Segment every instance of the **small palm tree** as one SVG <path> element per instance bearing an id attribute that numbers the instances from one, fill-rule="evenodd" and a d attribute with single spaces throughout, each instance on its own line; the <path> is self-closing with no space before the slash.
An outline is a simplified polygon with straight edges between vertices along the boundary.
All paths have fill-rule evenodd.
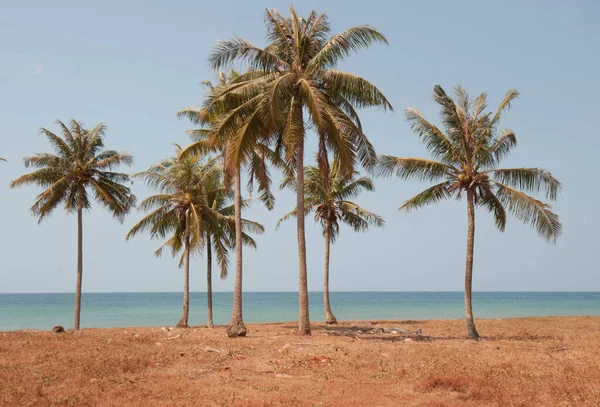
<path id="1" fill-rule="evenodd" d="M 366 210 L 350 200 L 358 196 L 362 190 L 374 191 L 374 187 L 371 179 L 367 177 L 359 177 L 359 171 L 346 172 L 335 160 L 327 173 L 316 166 L 305 167 L 305 202 L 304 214 L 314 212 L 315 221 L 321 224 L 325 241 L 324 282 L 324 310 L 327 324 L 333 324 L 338 323 L 330 307 L 329 288 L 330 246 L 334 242 L 339 234 L 340 223 L 345 223 L 357 232 L 365 231 L 370 225 L 383 226 L 384 222 L 380 216 Z M 295 191 L 297 187 L 295 177 L 287 177 L 281 184 L 282 188 L 290 188 Z M 297 207 L 295 209 L 282 217 L 277 224 L 277 229 L 281 222 L 297 215 Z"/>
<path id="2" fill-rule="evenodd" d="M 493 214 L 497 228 L 501 231 L 505 230 L 507 210 L 513 213 L 518 219 L 535 227 L 539 235 L 549 241 L 556 241 L 562 229 L 558 216 L 552 212 L 550 206 L 522 192 L 537 193 L 544 192 L 547 199 L 555 200 L 561 188 L 560 182 L 547 170 L 536 168 L 498 168 L 499 164 L 518 143 L 513 130 L 499 130 L 498 126 L 502 113 L 510 108 L 512 101 L 519 96 L 516 90 L 509 91 L 495 113 L 486 112 L 487 102 L 485 92 L 472 101 L 461 87 L 456 87 L 456 100 L 452 99 L 438 84 L 433 90 L 433 98 L 440 106 L 445 132 L 429 122 L 421 113 L 411 107 L 406 110 L 407 119 L 413 130 L 423 141 L 434 159 L 402 158 L 384 155 L 379 158 L 379 171 L 381 175 L 396 175 L 403 179 L 418 179 L 422 181 L 440 182 L 405 202 L 400 209 L 408 212 L 447 198 L 466 196 L 468 213 L 468 227 L 465 284 L 465 306 L 468 337 L 472 339 L 480 338 L 474 323 L 471 298 L 475 221 L 475 207 L 483 207 Z"/>
<path id="3" fill-rule="evenodd" d="M 189 318 L 189 286 L 190 256 L 193 251 L 201 251 L 207 244 L 206 233 L 210 232 L 217 237 L 214 241 L 219 261 L 223 267 L 226 263 L 221 245 L 225 238 L 230 246 L 233 233 L 233 219 L 214 208 L 216 188 L 222 178 L 222 171 L 218 164 L 218 157 L 203 161 L 200 156 L 181 156 L 182 149 L 177 145 L 177 155 L 150 167 L 147 171 L 133 175 L 143 180 L 152 188 L 161 193 L 149 197 L 140 203 L 139 210 L 150 212 L 133 227 L 126 236 L 126 241 L 141 232 L 148 230 L 152 238 L 169 239 L 154 253 L 159 257 L 165 247 L 169 247 L 174 257 L 182 250 L 180 264 L 184 269 L 184 296 L 182 314 L 177 327 L 187 327 Z M 259 223 L 245 221 L 243 226 L 261 234 L 264 229 Z M 246 234 L 245 239 L 247 243 L 254 244 L 253 240 Z"/>
<path id="4" fill-rule="evenodd" d="M 234 197 L 233 191 L 225 185 L 222 173 L 217 182 L 206 188 L 206 198 L 208 206 L 224 217 L 219 224 L 209 224 L 205 234 L 207 261 L 207 325 L 210 329 L 214 327 L 213 318 L 212 295 L 212 254 L 215 253 L 217 262 L 220 267 L 220 276 L 223 280 L 228 276 L 229 255 L 230 249 L 235 248 L 235 213 L 233 201 Z M 252 230 L 258 233 L 262 233 L 262 225 L 242 218 L 242 241 L 244 245 L 256 248 L 256 242 L 243 230 Z M 242 200 L 242 208 L 248 207 L 248 200 Z"/>
<path id="5" fill-rule="evenodd" d="M 251 69 L 223 93 L 223 98 L 232 93 L 245 96 L 244 103 L 233 109 L 216 125 L 215 138 L 226 140 L 252 140 L 265 134 L 281 133 L 281 141 L 286 154 L 286 161 L 294 163 L 298 187 L 295 207 L 304 208 L 304 163 L 306 124 L 315 130 L 321 144 L 325 144 L 346 170 L 351 170 L 357 161 L 366 167 L 372 167 L 376 161 L 374 148 L 363 132 L 356 108 L 378 106 L 392 110 L 391 105 L 380 90 L 362 77 L 335 69 L 336 65 L 352 53 L 367 48 L 374 43 L 387 43 L 385 36 L 373 28 L 365 25 L 350 28 L 338 34 L 333 35 L 326 15 L 312 11 L 306 19 L 299 17 L 291 6 L 290 17 L 285 19 L 277 10 L 266 10 L 265 17 L 268 43 L 263 49 L 241 38 L 218 42 L 209 58 L 212 67 L 219 70 L 239 61 L 245 61 Z M 305 230 L 304 216 L 297 219 L 299 267 L 299 334 L 310 335 Z"/>
<path id="6" fill-rule="evenodd" d="M 82 223 L 83 211 L 91 209 L 90 189 L 96 200 L 108 209 L 120 222 L 135 204 L 135 197 L 124 184 L 131 180 L 127 174 L 113 172 L 113 169 L 121 165 L 130 165 L 134 162 L 132 155 L 104 149 L 105 125 L 99 124 L 90 131 L 81 123 L 71 119 L 70 129 L 60 121 L 57 122 L 62 131 L 62 138 L 47 129 L 42 129 L 57 154 L 41 153 L 24 159 L 26 168 L 30 166 L 38 169 L 11 182 L 11 188 L 28 184 L 33 184 L 46 188 L 37 198 L 31 210 L 38 217 L 40 222 L 52 213 L 61 203 L 68 212 L 78 212 L 78 253 L 74 329 L 78 330 L 80 326 L 81 293 L 83 262 L 83 227 Z"/>

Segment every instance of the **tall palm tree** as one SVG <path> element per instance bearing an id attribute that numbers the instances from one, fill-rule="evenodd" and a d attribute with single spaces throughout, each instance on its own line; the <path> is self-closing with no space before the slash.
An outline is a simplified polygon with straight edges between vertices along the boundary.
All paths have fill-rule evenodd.
<path id="1" fill-rule="evenodd" d="M 376 163 L 375 150 L 363 132 L 356 108 L 379 106 L 391 110 L 392 106 L 381 92 L 372 84 L 359 76 L 338 70 L 334 67 L 352 52 L 367 48 L 374 43 L 388 43 L 383 34 L 368 26 L 353 27 L 333 36 L 326 15 L 312 11 L 306 19 L 300 18 L 290 6 L 290 18 L 285 18 L 277 10 L 266 10 L 265 17 L 268 45 L 262 49 L 241 38 L 218 42 L 209 58 L 213 68 L 220 69 L 239 61 L 245 61 L 252 70 L 244 74 L 220 96 L 214 97 L 217 101 L 231 93 L 244 95 L 244 102 L 227 114 L 218 124 L 214 138 L 239 140 L 241 146 L 265 134 L 281 134 L 281 144 L 285 150 L 287 162 L 294 163 L 298 188 L 296 207 L 304 208 L 304 151 L 306 131 L 304 113 L 308 111 L 308 126 L 315 130 L 321 144 L 326 145 L 347 171 L 357 162 L 368 168 Z M 297 230 L 299 261 L 299 333 L 310 335 L 304 216 L 297 218 Z"/>
<path id="2" fill-rule="evenodd" d="M 339 234 L 339 223 L 345 223 L 357 232 L 365 231 L 370 225 L 383 226 L 385 221 L 378 215 L 366 210 L 350 200 L 358 196 L 362 190 L 374 191 L 372 180 L 368 177 L 359 177 L 359 172 L 355 170 L 350 172 L 344 171 L 335 160 L 330 168 L 329 173 L 324 172 L 317 166 L 311 166 L 305 167 L 305 202 L 304 214 L 314 212 L 315 221 L 321 223 L 325 244 L 324 279 L 324 311 L 327 324 L 334 324 L 338 322 L 331 310 L 329 292 L 330 246 L 334 242 Z M 286 187 L 297 190 L 296 180 L 292 177 L 286 177 L 281 185 L 282 189 Z M 282 217 L 277 224 L 277 229 L 281 222 L 297 215 L 297 207 L 295 209 Z"/>
<path id="3" fill-rule="evenodd" d="M 114 172 L 113 169 L 121 165 L 132 165 L 133 155 L 104 149 L 105 125 L 99 124 L 89 131 L 81 122 L 71 119 L 70 128 L 60 121 L 56 123 L 61 127 L 62 138 L 49 130 L 42 128 L 41 133 L 45 134 L 57 154 L 41 153 L 24 159 L 26 168 L 30 166 L 38 169 L 11 182 L 11 188 L 28 184 L 33 184 L 46 188 L 37 198 L 30 210 L 38 217 L 40 222 L 52 213 L 61 203 L 68 212 L 77 212 L 78 220 L 78 252 L 76 293 L 74 319 L 74 329 L 79 331 L 80 325 L 81 295 L 83 263 L 83 211 L 91 208 L 90 190 L 98 202 L 107 208 L 120 222 L 135 204 L 135 197 L 124 184 L 131 180 L 127 174 Z"/>
<path id="4" fill-rule="evenodd" d="M 228 337 L 246 336 L 247 330 L 243 321 L 242 294 L 242 262 L 243 221 L 241 213 L 244 205 L 241 193 L 241 170 L 245 167 L 250 175 L 248 185 L 250 189 L 255 181 L 258 185 L 259 197 L 270 211 L 274 205 L 274 197 L 270 190 L 271 178 L 267 165 L 267 161 L 279 166 L 283 165 L 278 155 L 268 147 L 268 127 L 255 125 L 251 133 L 240 118 L 234 119 L 238 125 L 236 132 L 229 138 L 216 138 L 215 131 L 223 121 L 229 120 L 228 115 L 246 102 L 249 96 L 242 93 L 230 92 L 224 97 L 219 97 L 231 86 L 235 86 L 241 77 L 236 71 L 219 74 L 219 82 L 215 85 L 208 81 L 203 83 L 208 87 L 207 102 L 203 107 L 188 107 L 179 112 L 179 117 L 186 117 L 196 124 L 200 125 L 200 128 L 188 131 L 194 142 L 183 151 L 182 155 L 218 152 L 222 154 L 228 180 L 233 177 L 234 191 L 234 200 L 236 267 L 236 274 L 231 318 L 227 328 Z"/>
<path id="5" fill-rule="evenodd" d="M 219 263 L 225 267 L 226 260 L 222 245 L 225 241 L 230 242 L 233 234 L 233 219 L 220 211 L 214 208 L 217 193 L 215 185 L 219 184 L 222 177 L 222 171 L 218 164 L 218 156 L 205 161 L 198 155 L 181 155 L 182 149 L 177 145 L 177 155 L 152 166 L 146 171 L 134 175 L 135 178 L 140 178 L 160 193 L 147 198 L 140 203 L 139 209 L 150 213 L 140 220 L 129 232 L 126 237 L 126 241 L 141 232 L 148 230 L 152 238 L 169 239 L 154 253 L 159 257 L 165 247 L 169 247 L 174 257 L 182 250 L 180 264 L 184 269 L 184 294 L 182 314 L 177 327 L 187 327 L 189 318 L 189 278 L 190 256 L 193 251 L 201 251 L 208 243 L 207 232 L 215 235 L 218 239 L 213 239 Z M 256 222 L 244 221 L 244 227 L 261 234 L 264 228 Z M 245 234 L 243 238 L 247 244 L 254 245 L 254 241 Z"/>
<path id="6" fill-rule="evenodd" d="M 440 106 L 443 130 L 430 123 L 420 112 L 412 108 L 406 109 L 406 117 L 414 132 L 423 140 L 434 159 L 402 158 L 384 155 L 380 157 L 379 173 L 383 175 L 394 174 L 406 180 L 416 179 L 438 183 L 405 202 L 399 209 L 409 211 L 452 197 L 459 199 L 465 194 L 467 203 L 468 225 L 465 282 L 465 310 L 468 337 L 472 339 L 480 338 L 473 319 L 471 296 L 475 223 L 475 207 L 482 206 L 493 214 L 497 228 L 501 231 L 505 230 L 507 210 L 520 220 L 535 227 L 539 235 L 549 241 L 554 241 L 561 233 L 562 227 L 557 215 L 551 211 L 551 206 L 530 196 L 525 193 L 545 193 L 546 199 L 555 200 L 561 188 L 561 183 L 546 170 L 538 168 L 498 168 L 499 164 L 518 143 L 513 130 L 499 130 L 498 126 L 503 112 L 509 109 L 513 100 L 519 96 L 515 89 L 508 92 L 495 113 L 487 112 L 487 97 L 485 93 L 472 100 L 461 87 L 456 87 L 456 99 L 451 98 L 438 84 L 433 91 L 433 98 Z"/>

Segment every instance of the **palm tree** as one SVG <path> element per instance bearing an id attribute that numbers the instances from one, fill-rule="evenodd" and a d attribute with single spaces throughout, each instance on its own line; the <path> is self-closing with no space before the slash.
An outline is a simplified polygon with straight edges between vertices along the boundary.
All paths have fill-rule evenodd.
<path id="1" fill-rule="evenodd" d="M 315 221 L 321 224 L 325 241 L 324 282 L 324 311 L 327 325 L 338 323 L 330 307 L 329 286 L 330 246 L 336 239 L 339 234 L 339 223 L 345 223 L 357 232 L 365 231 L 370 225 L 383 226 L 384 222 L 380 216 L 366 210 L 350 200 L 358 196 L 362 190 L 374 191 L 374 187 L 371 179 L 367 177 L 359 177 L 359 172 L 354 170 L 350 172 L 343 171 L 340 165 L 335 160 L 328 173 L 324 172 L 317 166 L 311 166 L 305 167 L 305 204 L 304 213 L 315 212 Z M 297 191 L 296 180 L 292 177 L 287 177 L 282 183 L 281 188 L 287 187 Z M 277 224 L 277 229 L 281 222 L 297 215 L 297 207 L 295 209 L 282 217 Z"/>
<path id="2" fill-rule="evenodd" d="M 127 174 L 112 172 L 119 165 L 130 165 L 134 162 L 132 155 L 111 150 L 104 150 L 105 125 L 99 124 L 89 131 L 81 122 L 71 120 L 70 129 L 60 121 L 56 121 L 62 131 L 62 138 L 49 130 L 42 128 L 41 133 L 45 134 L 57 154 L 41 153 L 24 159 L 25 167 L 31 166 L 38 169 L 11 182 L 11 188 L 28 184 L 33 184 L 46 188 L 37 198 L 30 210 L 38 217 L 40 222 L 48 216 L 62 203 L 68 213 L 77 212 L 78 220 L 78 250 L 74 329 L 79 331 L 80 325 L 81 295 L 83 263 L 83 210 L 91 209 L 91 201 L 88 190 L 92 191 L 95 199 L 109 210 L 120 222 L 135 204 L 135 197 L 124 184 L 131 180 Z"/>
<path id="3" fill-rule="evenodd" d="M 547 199 L 555 200 L 561 188 L 560 182 L 548 171 L 538 168 L 498 168 L 499 164 L 518 143 L 513 130 L 499 130 L 498 126 L 502 113 L 510 108 L 512 101 L 519 96 L 516 90 L 509 90 L 494 114 L 487 112 L 487 98 L 485 92 L 472 101 L 461 87 L 456 87 L 456 98 L 452 99 L 438 84 L 433 91 L 433 100 L 439 104 L 445 132 L 429 122 L 421 113 L 412 108 L 406 109 L 407 120 L 416 134 L 423 140 L 434 159 L 410 158 L 401 158 L 385 155 L 380 157 L 379 170 L 381 175 L 395 175 L 407 180 L 416 179 L 438 183 L 405 202 L 400 209 L 410 211 L 452 197 L 459 199 L 466 194 L 468 217 L 468 227 L 465 284 L 465 307 L 468 338 L 479 339 L 473 318 L 471 296 L 475 222 L 475 207 L 482 206 L 493 214 L 497 228 L 501 231 L 505 230 L 507 209 L 520 220 L 535 227 L 539 235 L 549 241 L 555 241 L 561 233 L 562 226 L 557 215 L 551 211 L 551 206 L 526 194 L 544 192 Z"/>
<path id="4" fill-rule="evenodd" d="M 247 330 L 243 321 L 242 308 L 242 264 L 243 220 L 241 214 L 244 205 L 241 193 L 241 176 L 242 168 L 246 167 L 250 176 L 248 186 L 250 190 L 255 180 L 258 184 L 259 197 L 270 211 L 274 205 L 274 197 L 270 190 L 271 178 L 267 165 L 267 161 L 279 166 L 284 165 L 277 154 L 268 147 L 268 127 L 255 125 L 252 132 L 248 132 L 248 126 L 244 126 L 240 119 L 236 119 L 239 126 L 237 132 L 232 134 L 230 138 L 215 138 L 215 131 L 224 120 L 228 120 L 228 114 L 247 102 L 248 96 L 241 93 L 229 92 L 225 97 L 219 97 L 231 86 L 235 86 L 242 76 L 234 71 L 219 74 L 219 83 L 215 85 L 208 81 L 203 83 L 208 87 L 207 103 L 202 107 L 188 107 L 177 113 L 181 117 L 186 117 L 196 124 L 200 124 L 200 128 L 188 131 L 188 133 L 195 141 L 183 151 L 182 155 L 220 152 L 223 158 L 227 179 L 233 178 L 234 188 L 235 243 L 236 257 L 236 275 L 231 318 L 227 328 L 228 337 L 246 336 Z"/>
<path id="5" fill-rule="evenodd" d="M 233 218 L 222 213 L 228 208 L 215 209 L 215 202 L 221 199 L 217 190 L 222 178 L 222 171 L 218 164 L 218 156 L 204 162 L 199 155 L 181 155 L 182 149 L 177 145 L 177 155 L 152 166 L 146 171 L 134 175 L 135 178 L 140 178 L 160 193 L 149 197 L 140 203 L 139 210 L 151 212 L 140 220 L 129 232 L 126 237 L 126 241 L 141 232 L 148 230 L 152 238 L 163 239 L 172 236 L 154 253 L 159 257 L 165 247 L 170 247 L 174 257 L 182 250 L 180 264 L 184 269 L 184 296 L 182 314 L 177 327 L 187 327 L 189 316 L 189 274 L 190 256 L 192 251 L 200 251 L 206 246 L 210 251 L 208 257 L 212 258 L 212 243 L 214 242 L 217 258 L 222 267 L 227 265 L 225 245 L 231 245 L 233 230 Z M 244 221 L 244 227 L 261 234 L 264 229 L 259 223 Z M 254 241 L 245 234 L 243 238 L 247 244 L 254 245 Z M 208 244 L 207 233 L 213 234 L 213 240 Z"/>
<path id="6" fill-rule="evenodd" d="M 210 225 L 205 232 L 206 249 L 207 257 L 207 325 L 210 329 L 214 327 L 213 319 L 212 298 L 212 253 L 215 252 L 217 261 L 220 267 L 220 277 L 223 279 L 227 277 L 229 260 L 229 250 L 235 247 L 235 225 L 233 197 L 233 193 L 229 187 L 228 189 L 223 181 L 223 177 L 220 177 L 217 183 L 210 188 L 207 188 L 206 195 L 207 202 L 210 207 L 225 218 L 220 224 L 214 225 Z M 241 218 L 242 230 L 252 227 L 254 231 L 262 232 L 262 226 L 243 218 Z M 242 241 L 244 245 L 256 248 L 256 242 L 248 235 L 242 231 Z M 242 208 L 248 207 L 248 201 L 242 200 Z"/>
<path id="7" fill-rule="evenodd" d="M 304 208 L 304 151 L 306 131 L 304 115 L 308 111 L 308 126 L 314 129 L 322 145 L 326 145 L 346 170 L 351 170 L 357 161 L 368 168 L 376 163 L 375 150 L 363 132 L 356 108 L 375 106 L 392 109 L 391 104 L 375 86 L 359 76 L 334 69 L 337 64 L 353 52 L 366 48 L 374 43 L 388 43 L 383 34 L 368 26 L 353 27 L 333 36 L 326 15 L 312 11 L 306 19 L 300 18 L 290 6 L 290 18 L 285 18 L 275 10 L 266 10 L 265 17 L 268 45 L 262 49 L 241 38 L 218 42 L 209 58 L 213 68 L 220 69 L 239 61 L 245 61 L 251 69 L 215 99 L 219 100 L 231 93 L 244 96 L 244 101 L 220 120 L 214 138 L 229 140 L 250 141 L 267 134 L 281 134 L 281 144 L 285 150 L 287 162 L 295 164 L 298 189 L 296 207 Z M 299 333 L 310 335 L 307 276 L 305 228 L 304 217 L 300 216 L 297 221 L 299 264 Z"/>

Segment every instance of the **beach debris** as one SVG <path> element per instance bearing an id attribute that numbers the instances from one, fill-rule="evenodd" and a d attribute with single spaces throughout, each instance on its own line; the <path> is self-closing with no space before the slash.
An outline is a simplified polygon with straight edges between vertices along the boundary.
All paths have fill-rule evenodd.
<path id="1" fill-rule="evenodd" d="M 278 348 L 278 352 L 282 352 L 291 346 L 289 345 L 291 344 L 287 343 L 279 349 Z"/>
<path id="2" fill-rule="evenodd" d="M 407 338 L 403 341 L 408 342 L 412 341 L 412 338 Z"/>
<path id="3" fill-rule="evenodd" d="M 59 325 L 52 327 L 52 331 L 56 333 L 64 333 L 65 331 L 64 327 Z"/>
<path id="4" fill-rule="evenodd" d="M 207 346 L 203 348 L 199 348 L 205 352 L 208 352 L 221 353 L 221 351 L 215 348 L 214 348 Z"/>
<path id="5" fill-rule="evenodd" d="M 181 337 L 181 335 L 177 335 L 175 336 L 164 338 L 166 340 L 172 340 L 177 339 Z"/>

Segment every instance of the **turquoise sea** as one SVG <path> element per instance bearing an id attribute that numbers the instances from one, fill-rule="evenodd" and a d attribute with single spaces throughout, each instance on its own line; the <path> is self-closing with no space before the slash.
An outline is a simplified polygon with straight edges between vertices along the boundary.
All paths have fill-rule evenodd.
<path id="1" fill-rule="evenodd" d="M 464 314 L 463 296 L 462 292 L 332 292 L 331 296 L 332 308 L 338 319 L 451 319 L 462 318 Z M 81 327 L 163 326 L 176 324 L 181 313 L 182 293 L 83 293 Z M 497 318 L 535 316 L 551 316 L 600 315 L 600 292 L 475 292 L 473 296 L 475 318 Z M 66 328 L 72 328 L 74 294 L 0 294 L 0 331 L 27 329 L 49 329 L 55 325 L 62 325 Z M 244 322 L 296 321 L 298 313 L 298 295 L 293 292 L 244 292 Z M 227 324 L 231 311 L 232 293 L 214 293 L 213 306 L 215 324 Z M 206 323 L 206 294 L 198 292 L 190 294 L 190 325 L 200 325 Z M 310 297 L 311 320 L 323 320 L 322 292 L 311 292 Z"/>

